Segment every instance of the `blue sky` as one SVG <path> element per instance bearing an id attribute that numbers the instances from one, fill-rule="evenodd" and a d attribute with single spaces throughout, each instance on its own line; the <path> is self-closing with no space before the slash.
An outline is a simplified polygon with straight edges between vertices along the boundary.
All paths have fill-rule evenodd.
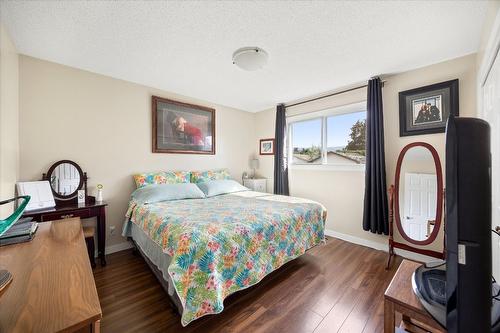
<path id="1" fill-rule="evenodd" d="M 327 146 L 330 147 L 345 146 L 348 141 L 351 127 L 357 120 L 366 119 L 366 111 L 362 112 L 358 112 L 345 114 L 327 118 Z M 309 147 L 312 145 L 321 146 L 321 119 L 314 119 L 308 121 L 300 122 L 293 124 L 293 146 L 301 148 Z"/>

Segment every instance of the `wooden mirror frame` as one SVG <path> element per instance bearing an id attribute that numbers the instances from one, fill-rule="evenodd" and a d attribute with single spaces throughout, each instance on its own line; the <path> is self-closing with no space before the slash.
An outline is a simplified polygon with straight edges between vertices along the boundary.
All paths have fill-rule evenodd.
<path id="1" fill-rule="evenodd" d="M 444 192 L 442 168 L 439 156 L 435 148 L 430 144 L 423 142 L 414 142 L 405 146 L 400 153 L 397 162 L 395 176 L 395 185 L 391 185 L 389 189 L 389 257 L 387 267 L 389 269 L 392 256 L 394 255 L 394 248 L 398 248 L 437 258 L 444 259 L 444 255 L 445 251 L 441 252 L 414 247 L 407 244 L 394 241 L 394 218 L 396 221 L 396 226 L 400 234 L 405 240 L 411 244 L 422 246 L 432 244 L 435 240 L 440 230 L 443 218 L 443 208 Z M 428 149 L 432 155 L 435 165 L 437 182 L 436 205 L 436 215 L 435 224 L 433 230 L 427 239 L 420 241 L 410 238 L 403 229 L 400 216 L 399 192 L 401 169 L 402 164 L 407 151 L 414 147 L 424 147 Z"/>
<path id="2" fill-rule="evenodd" d="M 67 201 L 72 200 L 77 198 L 77 191 L 83 188 L 85 191 L 85 196 L 87 196 L 87 176 L 86 172 L 83 172 L 80 166 L 76 162 L 69 160 L 61 160 L 54 163 L 49 169 L 47 173 L 44 173 L 42 179 L 44 180 L 48 180 L 53 194 L 55 199 L 59 201 Z M 50 183 L 50 178 L 55 169 L 60 165 L 67 163 L 73 165 L 77 170 L 80 176 L 80 181 L 77 189 L 72 193 L 68 195 L 62 195 L 56 192 L 52 187 Z"/>

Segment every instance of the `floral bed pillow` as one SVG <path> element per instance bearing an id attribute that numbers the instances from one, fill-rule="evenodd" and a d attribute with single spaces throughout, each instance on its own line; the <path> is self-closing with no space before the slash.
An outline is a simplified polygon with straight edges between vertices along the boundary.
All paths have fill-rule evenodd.
<path id="1" fill-rule="evenodd" d="M 217 180 L 224 180 L 231 179 L 229 172 L 227 169 L 217 169 L 219 170 L 197 171 L 192 171 L 191 174 L 191 182 L 194 183 L 200 183 L 208 181 Z"/>
<path id="2" fill-rule="evenodd" d="M 189 183 L 190 181 L 191 173 L 187 171 L 160 171 L 158 172 L 142 173 L 134 175 L 134 179 L 137 187 L 138 188 L 153 184 L 166 184 Z"/>

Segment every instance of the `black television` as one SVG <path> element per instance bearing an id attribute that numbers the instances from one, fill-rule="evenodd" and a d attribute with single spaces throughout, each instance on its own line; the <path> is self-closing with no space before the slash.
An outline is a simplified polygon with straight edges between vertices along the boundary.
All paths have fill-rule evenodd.
<path id="1" fill-rule="evenodd" d="M 441 262 L 424 264 L 415 271 L 412 282 L 414 291 L 430 314 L 449 332 L 455 333 L 476 332 L 500 332 L 500 299 L 498 295 L 500 288 L 492 278 L 491 215 L 491 175 L 490 128 L 487 122 L 476 118 L 461 118 L 450 116 L 446 129 L 445 237 L 446 251 L 446 262 Z"/>

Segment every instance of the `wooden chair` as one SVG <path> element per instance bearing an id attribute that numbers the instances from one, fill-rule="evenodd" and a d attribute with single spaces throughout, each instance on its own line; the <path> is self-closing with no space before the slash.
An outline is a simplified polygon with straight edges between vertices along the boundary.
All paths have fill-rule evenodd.
<path id="1" fill-rule="evenodd" d="M 87 248 L 89 258 L 92 268 L 96 268 L 95 257 L 95 246 L 94 242 L 95 228 L 93 227 L 83 227 L 83 231 Z"/>

